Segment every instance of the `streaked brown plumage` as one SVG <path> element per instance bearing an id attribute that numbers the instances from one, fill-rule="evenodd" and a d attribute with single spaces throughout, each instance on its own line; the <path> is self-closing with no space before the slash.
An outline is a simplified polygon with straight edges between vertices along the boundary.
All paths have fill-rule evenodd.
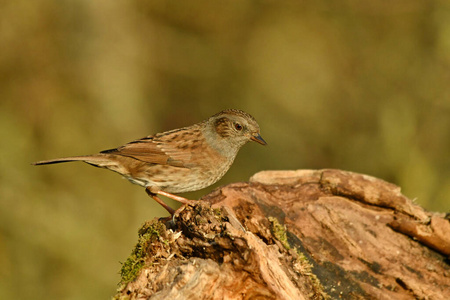
<path id="1" fill-rule="evenodd" d="M 158 198 L 157 194 L 163 195 L 184 203 L 189 203 L 187 199 L 172 194 L 199 190 L 215 183 L 227 172 L 234 160 L 240 148 L 251 139 L 263 145 L 267 144 L 259 134 L 259 126 L 252 116 L 240 110 L 228 109 L 214 115 L 206 120 L 191 126 L 156 134 L 136 140 L 117 148 L 103 151 L 97 154 L 62 158 L 36 162 L 34 165 L 40 165 L 76 161 L 82 161 L 95 166 L 115 171 L 134 183 L 145 187 L 148 194 L 164 207 L 173 215 L 174 211 Z"/>

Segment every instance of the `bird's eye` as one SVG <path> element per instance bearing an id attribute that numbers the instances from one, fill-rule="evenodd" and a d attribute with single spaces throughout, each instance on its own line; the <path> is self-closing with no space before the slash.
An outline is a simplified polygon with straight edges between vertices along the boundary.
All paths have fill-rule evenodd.
<path id="1" fill-rule="evenodd" d="M 243 128 L 241 124 L 237 123 L 234 124 L 236 130 L 241 131 Z"/>

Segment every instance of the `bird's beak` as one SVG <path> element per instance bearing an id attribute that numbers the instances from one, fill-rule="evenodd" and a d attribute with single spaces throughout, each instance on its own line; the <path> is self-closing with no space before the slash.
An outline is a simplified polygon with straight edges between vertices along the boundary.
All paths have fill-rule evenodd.
<path id="1" fill-rule="evenodd" d="M 267 145 L 267 144 L 264 140 L 260 135 L 259 133 L 258 133 L 254 135 L 250 138 L 251 140 L 256 142 L 262 145 Z"/>

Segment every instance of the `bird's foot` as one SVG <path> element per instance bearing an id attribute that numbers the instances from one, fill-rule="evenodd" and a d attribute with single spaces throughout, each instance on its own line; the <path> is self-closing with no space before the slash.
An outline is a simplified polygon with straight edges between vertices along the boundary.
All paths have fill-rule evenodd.
<path id="1" fill-rule="evenodd" d="M 147 187 L 146 190 L 147 194 L 151 197 L 162 206 L 170 213 L 172 217 L 174 217 L 180 213 L 187 205 L 194 205 L 196 202 L 196 200 L 190 200 L 186 198 L 179 196 L 163 191 L 160 190 L 155 192 L 151 191 L 151 187 Z M 173 209 L 164 202 L 158 197 L 158 195 L 162 195 L 184 204 L 184 205 L 179 208 L 176 210 Z"/>

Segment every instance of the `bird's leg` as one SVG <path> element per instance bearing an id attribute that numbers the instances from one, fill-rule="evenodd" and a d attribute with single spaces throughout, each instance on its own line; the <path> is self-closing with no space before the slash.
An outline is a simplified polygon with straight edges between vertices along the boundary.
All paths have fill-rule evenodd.
<path id="1" fill-rule="evenodd" d="M 170 207 L 159 198 L 155 193 L 151 191 L 150 187 L 146 187 L 146 189 L 145 189 L 148 195 L 153 198 L 153 199 L 167 210 L 170 214 L 170 215 L 174 215 L 175 211 L 175 210 Z"/>
<path id="2" fill-rule="evenodd" d="M 187 199 L 183 197 L 179 196 L 160 190 L 156 190 L 152 191 L 152 187 L 148 186 L 146 189 L 147 194 L 151 197 L 168 211 L 172 216 L 177 212 L 178 212 L 183 209 L 180 208 L 176 211 L 170 207 L 160 199 L 157 195 L 162 195 L 172 199 L 186 205 L 190 204 L 194 205 L 195 201 Z"/>
<path id="3" fill-rule="evenodd" d="M 172 194 L 161 190 L 159 191 L 157 191 L 156 194 L 159 194 L 167 197 L 184 204 L 190 204 L 191 202 L 192 201 L 183 197 Z"/>
<path id="4" fill-rule="evenodd" d="M 199 201 L 194 200 L 190 200 L 186 198 L 179 196 L 163 191 L 160 190 L 155 193 L 168 197 L 185 205 L 182 206 L 172 213 L 170 214 L 174 217 L 177 216 L 180 212 L 186 208 L 186 205 L 194 205 Z"/>

